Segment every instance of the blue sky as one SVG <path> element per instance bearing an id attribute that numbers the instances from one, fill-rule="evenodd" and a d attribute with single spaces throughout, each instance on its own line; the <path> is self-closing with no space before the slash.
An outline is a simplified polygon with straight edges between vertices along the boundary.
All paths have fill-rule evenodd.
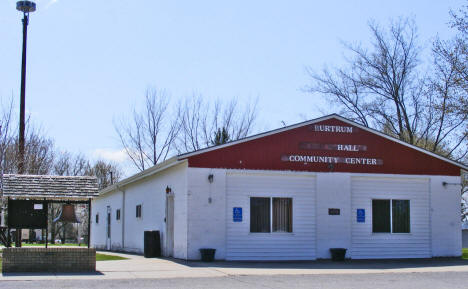
<path id="1" fill-rule="evenodd" d="M 197 92 L 208 99 L 236 97 L 242 102 L 258 96 L 259 106 L 258 131 L 280 127 L 282 121 L 290 124 L 334 111 L 327 103 L 300 90 L 310 82 L 305 70 L 307 66 L 320 70 L 324 65 L 341 66 L 344 50 L 341 41 L 366 43 L 369 38 L 368 22 L 371 18 L 384 25 L 393 17 L 404 16 L 414 17 L 419 30 L 419 37 L 423 45 L 429 46 L 434 36 L 449 37 L 452 32 L 448 27 L 449 9 L 456 9 L 468 3 L 454 0 L 431 1 L 224 1 L 143 1 L 37 0 L 37 11 L 31 14 L 28 39 L 27 109 L 36 124 L 40 125 L 48 135 L 55 139 L 57 147 L 96 158 L 101 157 L 118 160 L 123 156 L 113 125 L 113 119 L 130 111 L 133 106 L 142 102 L 147 87 L 155 87 L 167 90 L 174 101 Z M 13 95 L 15 99 L 19 99 L 21 57 L 21 14 L 14 9 L 16 1 L 4 0 L 0 3 L 0 96 L 3 102 Z"/>

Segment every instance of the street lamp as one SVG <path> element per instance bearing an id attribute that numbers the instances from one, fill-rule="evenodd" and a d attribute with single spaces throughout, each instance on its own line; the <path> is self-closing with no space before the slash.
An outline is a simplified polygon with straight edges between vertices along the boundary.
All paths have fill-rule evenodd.
<path id="1" fill-rule="evenodd" d="M 25 134 L 25 93 L 26 71 L 26 58 L 27 36 L 27 28 L 29 20 L 29 13 L 36 11 L 36 4 L 31 1 L 18 1 L 16 4 L 16 10 L 23 12 L 23 17 L 22 21 L 23 25 L 23 35 L 22 58 L 21 83 L 20 110 L 19 138 L 19 150 L 18 171 L 19 175 L 24 173 L 24 156 Z"/>
<path id="2" fill-rule="evenodd" d="M 26 60 L 27 28 L 29 20 L 29 13 L 36 11 L 36 4 L 31 1 L 18 1 L 16 4 L 16 10 L 23 12 L 23 17 L 22 21 L 23 25 L 23 35 L 22 58 L 21 83 L 20 110 L 19 138 L 18 174 L 24 174 L 24 157 L 25 135 L 25 93 L 26 71 Z M 21 247 L 21 229 L 16 229 L 16 247 Z"/>

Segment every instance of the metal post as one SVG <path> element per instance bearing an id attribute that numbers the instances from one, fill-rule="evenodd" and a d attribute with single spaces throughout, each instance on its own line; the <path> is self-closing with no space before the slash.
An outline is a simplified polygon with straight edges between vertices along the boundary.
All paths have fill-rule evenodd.
<path id="1" fill-rule="evenodd" d="M 24 173 L 24 163 L 25 129 L 25 102 L 26 68 L 27 34 L 27 28 L 29 20 L 29 13 L 24 13 L 24 18 L 22 19 L 23 27 L 23 36 L 22 57 L 21 80 L 21 85 L 20 108 L 20 112 L 19 135 L 19 152 L 18 171 L 19 175 Z"/>
<path id="2" fill-rule="evenodd" d="M 46 229 L 45 244 L 45 248 L 49 247 L 48 246 L 48 228 L 49 222 L 48 224 L 49 208 L 49 203 L 47 202 L 44 204 L 47 206 L 47 210 L 46 225 Z"/>
<path id="3" fill-rule="evenodd" d="M 7 247 L 11 247 L 11 237 L 10 228 L 8 225 L 7 230 L 8 230 L 7 235 L 8 236 L 7 239 L 8 237 L 7 243 Z"/>
<path id="4" fill-rule="evenodd" d="M 11 247 L 11 235 L 9 223 L 8 224 L 7 229 L 7 233 L 8 237 L 6 238 L 8 238 L 7 243 L 8 246 L 6 247 Z M 10 208 L 9 201 L 10 201 L 10 197 L 8 197 L 7 202 L 8 202 L 7 205 L 8 203 L 8 208 Z"/>
<path id="5" fill-rule="evenodd" d="M 22 20 L 23 26 L 23 36 L 22 57 L 21 80 L 20 112 L 19 135 L 19 149 L 18 170 L 18 174 L 24 174 L 24 160 L 25 138 L 25 95 L 26 73 L 26 62 L 27 40 L 27 28 L 29 20 L 29 13 L 25 12 Z M 22 238 L 21 229 L 17 227 L 16 234 L 15 247 L 21 247 Z"/>
<path id="6" fill-rule="evenodd" d="M 91 224 L 91 212 L 92 214 L 91 205 L 91 199 L 88 199 L 88 248 L 90 248 L 91 232 L 90 234 Z"/>

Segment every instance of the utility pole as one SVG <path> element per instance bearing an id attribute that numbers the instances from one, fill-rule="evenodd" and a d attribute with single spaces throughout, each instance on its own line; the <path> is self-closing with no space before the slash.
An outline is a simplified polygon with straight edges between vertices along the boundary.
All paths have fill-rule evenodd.
<path id="1" fill-rule="evenodd" d="M 19 136 L 18 143 L 19 147 L 18 164 L 18 174 L 24 174 L 24 165 L 25 135 L 25 101 L 26 79 L 26 61 L 27 39 L 27 27 L 29 23 L 29 13 L 36 11 L 36 4 L 31 1 L 18 1 L 16 4 L 16 9 L 21 12 L 23 12 L 23 17 L 22 21 L 23 25 L 23 34 L 22 57 L 21 80 L 20 110 Z M 15 243 L 16 247 L 21 247 L 21 229 L 17 229 L 16 234 L 16 239 Z"/>

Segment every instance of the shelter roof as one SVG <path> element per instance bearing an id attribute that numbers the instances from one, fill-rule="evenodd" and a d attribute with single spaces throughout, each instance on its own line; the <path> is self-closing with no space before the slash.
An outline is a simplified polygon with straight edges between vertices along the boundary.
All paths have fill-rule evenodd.
<path id="1" fill-rule="evenodd" d="M 3 176 L 2 187 L 3 196 L 7 197 L 30 198 L 63 199 L 89 199 L 98 196 L 98 183 L 96 177 L 86 176 L 63 176 L 41 175 L 28 175 L 6 174 Z"/>

